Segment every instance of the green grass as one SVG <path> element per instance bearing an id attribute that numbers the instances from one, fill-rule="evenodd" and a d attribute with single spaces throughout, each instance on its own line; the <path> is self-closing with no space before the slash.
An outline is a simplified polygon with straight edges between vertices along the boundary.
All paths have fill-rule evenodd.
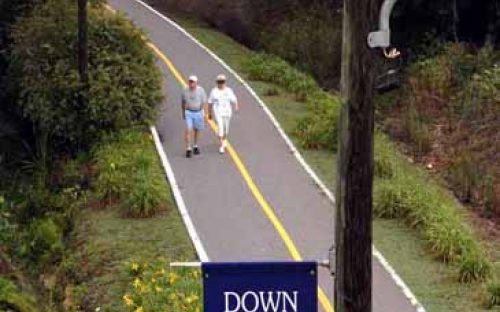
<path id="1" fill-rule="evenodd" d="M 172 261 L 194 261 L 197 257 L 181 218 L 176 208 L 167 183 L 163 177 L 160 161 L 156 154 L 153 143 L 147 133 L 134 130 L 134 133 L 127 132 L 118 136 L 119 141 L 107 138 L 94 155 L 103 156 L 97 163 L 98 170 L 105 166 L 110 168 L 110 161 L 114 161 L 113 171 L 124 171 L 109 180 L 113 187 L 134 179 L 134 175 L 143 170 L 135 167 L 137 159 L 144 163 L 138 155 L 149 155 L 146 168 L 142 174 L 150 181 L 154 181 L 153 192 L 147 196 L 160 204 L 162 209 L 146 218 L 140 213 L 141 218 L 130 218 L 130 213 L 124 214 L 124 210 L 129 212 L 130 201 L 120 188 L 111 188 L 126 199 L 103 196 L 104 192 L 98 188 L 109 186 L 107 183 L 95 183 L 93 192 L 89 195 L 88 207 L 81 212 L 76 223 L 72 245 L 61 266 L 67 272 L 65 276 L 71 276 L 74 305 L 84 305 L 87 310 L 93 310 L 100 307 L 107 311 L 123 311 L 129 308 L 124 306 L 123 297 L 126 293 L 130 293 L 130 285 L 135 277 L 130 275 L 130 263 L 155 263 L 162 260 L 165 271 L 169 270 L 168 263 Z M 136 295 L 136 302 L 140 302 L 140 296 Z M 97 172 L 97 182 L 101 173 Z M 115 157 L 109 157 L 108 152 Z M 135 166 L 127 167 L 130 163 Z M 137 148 L 137 152 L 130 151 Z"/>
<path id="2" fill-rule="evenodd" d="M 81 251 L 76 255 L 84 265 L 83 269 L 87 271 L 90 277 L 85 284 L 90 293 L 85 297 L 92 302 L 90 308 L 94 309 L 98 306 L 109 308 L 109 311 L 123 311 L 122 297 L 127 291 L 130 277 L 127 273 L 128 264 L 132 262 L 151 262 L 164 257 L 167 261 L 192 261 L 196 259 L 196 255 L 178 212 L 172 207 L 167 213 L 148 219 L 131 219 L 123 218 L 117 209 L 108 209 L 100 211 L 85 210 L 77 227 L 78 238 L 86 242 Z"/>
<path id="3" fill-rule="evenodd" d="M 158 161 L 158 156 L 155 150 L 151 148 L 153 142 L 151 136 L 137 129 L 123 130 L 103 140 L 94 151 L 94 156 L 98 173 L 94 188 L 100 200 L 104 200 L 108 202 L 116 201 L 125 216 L 134 217 L 150 217 L 165 209 L 172 202 L 167 195 L 168 191 L 165 184 L 163 171 Z"/>
<path id="4" fill-rule="evenodd" d="M 429 311 L 485 311 L 481 307 L 482 285 L 477 283 L 469 284 L 461 284 L 457 282 L 457 267 L 449 266 L 435 259 L 429 251 L 429 245 L 418 233 L 400 220 L 394 220 L 374 219 L 374 234 L 375 244 L 415 293 L 417 297 Z M 290 96 L 277 85 L 272 83 L 252 81 L 249 76 L 242 71 L 245 60 L 252 57 L 254 53 L 217 31 L 195 20 L 176 15 L 173 18 L 205 45 L 216 53 L 244 77 L 268 105 L 286 131 L 297 144 L 301 142 L 293 135 L 297 121 L 307 115 L 308 108 L 302 103 L 298 102 L 294 96 Z M 321 177 L 329 187 L 333 189 L 335 174 L 335 153 L 325 151 L 313 151 L 301 149 L 302 153 L 308 162 Z"/>

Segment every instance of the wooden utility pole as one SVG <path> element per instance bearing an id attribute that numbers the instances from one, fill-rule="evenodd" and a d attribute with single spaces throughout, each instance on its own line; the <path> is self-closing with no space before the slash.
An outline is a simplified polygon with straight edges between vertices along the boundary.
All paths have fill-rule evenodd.
<path id="1" fill-rule="evenodd" d="M 374 109 L 372 100 L 374 79 L 373 51 L 367 45 L 367 34 L 377 28 L 378 0 L 344 0 L 344 11 L 341 92 L 343 100 L 339 133 L 339 149 L 336 197 L 336 226 L 335 249 L 336 254 L 335 283 L 335 312 L 372 312 L 372 209 Z"/>
<path id="2" fill-rule="evenodd" d="M 86 88 L 88 81 L 88 47 L 87 24 L 87 0 L 78 0 L 78 68 L 79 72 L 80 80 L 84 88 Z"/>

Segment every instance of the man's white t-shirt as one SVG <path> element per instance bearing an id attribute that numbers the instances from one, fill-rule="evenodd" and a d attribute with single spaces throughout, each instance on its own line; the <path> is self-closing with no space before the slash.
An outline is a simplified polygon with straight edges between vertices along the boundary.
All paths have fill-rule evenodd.
<path id="1" fill-rule="evenodd" d="M 214 113 L 219 116 L 231 116 L 232 112 L 232 104 L 236 104 L 237 99 L 233 91 L 230 87 L 225 87 L 221 89 L 214 87 L 211 92 L 208 101 L 209 104 L 213 105 Z"/>

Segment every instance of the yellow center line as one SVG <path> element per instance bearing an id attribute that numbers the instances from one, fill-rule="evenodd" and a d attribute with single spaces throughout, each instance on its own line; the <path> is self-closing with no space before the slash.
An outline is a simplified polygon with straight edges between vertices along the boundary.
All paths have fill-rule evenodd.
<path id="1" fill-rule="evenodd" d="M 270 221 L 280 236 L 294 261 L 302 261 L 303 259 L 300 253 L 287 230 L 277 216 L 274 211 L 257 186 L 239 155 L 229 141 L 227 144 L 227 150 L 232 160 L 255 198 L 261 207 L 264 213 Z M 153 43 L 146 41 L 148 46 L 168 68 L 176 79 L 183 87 L 187 87 L 187 83 L 186 81 L 168 57 L 157 47 Z M 318 298 L 321 305 L 326 312 L 334 312 L 333 306 L 323 290 L 319 285 L 318 287 Z M 217 124 L 212 120 L 208 120 L 208 123 L 213 132 L 217 134 Z M 113 12 L 116 12 L 110 6 L 106 5 L 107 9 Z"/>
<path id="2" fill-rule="evenodd" d="M 227 150 L 230 156 L 251 192 L 274 227 L 280 236 L 294 261 L 302 261 L 303 259 L 299 251 L 293 241 L 290 235 L 279 219 L 270 205 L 264 197 L 259 188 L 258 188 L 239 155 L 230 142 L 227 142 Z M 147 44 L 166 65 L 177 80 L 183 87 L 187 86 L 186 80 L 182 78 L 182 76 L 172 62 L 152 43 L 148 42 Z M 326 312 L 335 312 L 328 298 L 322 288 L 318 286 L 318 298 L 322 306 Z M 208 120 L 211 129 L 217 134 L 217 126 L 213 120 Z"/>

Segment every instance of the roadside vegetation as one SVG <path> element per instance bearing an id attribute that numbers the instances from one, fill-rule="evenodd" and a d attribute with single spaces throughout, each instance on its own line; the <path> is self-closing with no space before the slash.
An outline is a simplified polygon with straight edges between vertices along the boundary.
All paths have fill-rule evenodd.
<path id="1" fill-rule="evenodd" d="M 89 9 L 89 85 L 83 86 L 78 79 L 76 53 L 77 27 L 75 1 L 62 0 L 32 1 L 0 1 L 0 6 L 17 15 L 2 19 L 0 44 L 4 50 L 0 64 L 0 264 L 0 310 L 24 312 L 67 311 L 142 311 L 152 302 L 142 291 L 131 292 L 130 284 L 142 275 L 149 277 L 146 262 L 169 273 L 168 261 L 195 260 L 195 253 L 169 190 L 147 126 L 155 119 L 156 105 L 161 99 L 161 75 L 155 64 L 155 59 L 142 38 L 143 34 L 121 15 L 113 15 L 100 6 L 100 1 L 93 1 Z M 200 296 L 196 277 L 186 273 L 192 280 L 189 294 Z M 156 308 L 173 307 L 177 299 L 166 298 L 168 305 L 157 304 Z M 125 299 L 129 292 L 136 302 L 133 310 Z M 171 284 L 162 283 L 165 292 L 175 293 Z M 130 273 L 141 262 L 141 268 Z"/>
<path id="2" fill-rule="evenodd" d="M 384 131 L 383 124 L 379 124 L 376 136 L 375 167 L 376 178 L 374 198 L 376 219 L 374 225 L 375 243 L 407 282 L 429 311 L 455 310 L 464 308 L 470 311 L 479 311 L 496 305 L 498 278 L 497 255 L 491 252 L 489 241 L 483 241 L 471 226 L 468 214 L 440 179 L 416 164 L 414 159 L 404 154 L 405 150 L 391 141 Z M 259 95 L 264 99 L 285 129 L 302 151 L 308 161 L 326 181 L 328 186 L 333 187 L 333 183 L 336 146 L 336 119 L 341 104 L 337 97 L 324 91 L 305 74 L 301 73 L 276 56 L 253 52 L 200 22 L 180 15 L 171 16 L 202 42 L 218 54 L 249 81 Z M 415 247 L 422 253 L 416 254 Z M 382 105 L 379 98 L 376 105 Z"/>

